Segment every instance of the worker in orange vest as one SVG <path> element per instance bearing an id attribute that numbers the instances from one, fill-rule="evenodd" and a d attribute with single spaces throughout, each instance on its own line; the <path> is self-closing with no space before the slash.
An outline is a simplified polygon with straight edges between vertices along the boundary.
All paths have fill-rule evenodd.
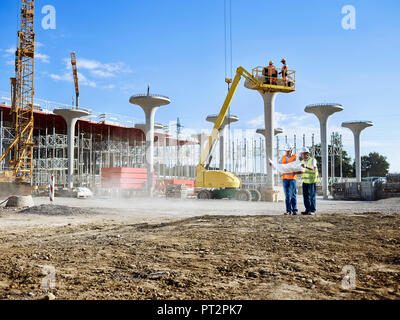
<path id="1" fill-rule="evenodd" d="M 283 186 L 285 195 L 286 210 L 285 215 L 297 215 L 298 210 L 297 207 L 297 177 L 295 173 L 284 173 L 281 174 L 283 182 Z M 296 154 L 292 154 L 293 146 L 289 144 L 285 148 L 285 154 L 280 162 L 282 164 L 288 164 L 293 162 L 297 160 Z"/>
<path id="2" fill-rule="evenodd" d="M 286 59 L 283 58 L 281 61 L 283 65 L 282 68 L 281 72 L 278 73 L 282 75 L 282 77 L 283 81 L 285 86 L 287 86 L 288 67 L 286 63 Z"/>
<path id="3" fill-rule="evenodd" d="M 274 65 L 273 66 L 273 61 L 269 61 L 269 66 L 263 69 L 263 76 L 264 76 L 266 80 L 265 81 L 266 84 L 275 84 L 276 86 L 277 71 Z"/>

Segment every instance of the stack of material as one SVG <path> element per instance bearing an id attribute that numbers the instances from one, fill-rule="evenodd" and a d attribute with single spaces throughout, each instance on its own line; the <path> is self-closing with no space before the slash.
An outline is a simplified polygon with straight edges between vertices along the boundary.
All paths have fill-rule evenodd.
<path id="1" fill-rule="evenodd" d="M 170 184 L 166 186 L 166 198 L 185 199 L 187 198 L 187 194 L 188 192 L 186 185 L 184 184 L 176 185 L 178 184 Z"/>
<path id="2" fill-rule="evenodd" d="M 396 197 L 400 197 L 400 183 L 393 183 L 387 182 L 389 183 L 384 183 L 380 186 L 380 190 L 379 191 L 380 198 L 384 199 Z"/>
<path id="3" fill-rule="evenodd" d="M 334 183 L 332 186 L 332 195 L 334 200 L 344 200 L 345 198 L 345 191 L 346 187 L 345 183 Z"/>
<path id="4" fill-rule="evenodd" d="M 195 181 L 193 180 L 178 180 L 174 179 L 176 180 L 165 180 L 165 184 L 167 185 L 171 184 L 172 185 L 184 185 L 188 188 L 194 188 L 195 186 Z"/>
<path id="5" fill-rule="evenodd" d="M 400 183 L 400 174 L 388 174 L 387 177 L 387 182 L 390 183 Z"/>
<path id="6" fill-rule="evenodd" d="M 360 183 L 360 187 L 361 199 L 365 201 L 373 201 L 377 200 L 377 188 L 375 182 L 367 181 Z"/>
<path id="7" fill-rule="evenodd" d="M 377 191 L 377 185 L 373 182 L 367 181 L 365 182 L 357 182 L 335 183 L 332 186 L 332 195 L 335 200 L 356 200 L 373 201 L 377 200 L 378 196 Z"/>
<path id="8" fill-rule="evenodd" d="M 105 188 L 131 189 L 143 189 L 147 181 L 147 168 L 102 168 L 102 187 Z"/>

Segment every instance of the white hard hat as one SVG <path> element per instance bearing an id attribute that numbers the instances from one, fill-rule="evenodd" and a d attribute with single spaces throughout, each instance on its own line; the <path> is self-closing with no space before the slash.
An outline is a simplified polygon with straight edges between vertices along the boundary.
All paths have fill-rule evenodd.
<path id="1" fill-rule="evenodd" d="M 288 144 L 285 145 L 285 151 L 290 151 L 288 150 L 292 151 L 293 149 L 293 145 L 288 143 Z"/>
<path id="2" fill-rule="evenodd" d="M 300 153 L 310 153 L 310 150 L 308 148 L 304 147 L 303 146 L 300 150 Z"/>

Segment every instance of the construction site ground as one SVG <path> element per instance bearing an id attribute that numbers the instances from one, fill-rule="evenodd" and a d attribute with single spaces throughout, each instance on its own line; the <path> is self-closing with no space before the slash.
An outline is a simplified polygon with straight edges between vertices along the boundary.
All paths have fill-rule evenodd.
<path id="1" fill-rule="evenodd" d="M 400 299 L 400 197 L 372 202 L 318 201 L 318 216 L 283 216 L 284 203 L 242 202 L 226 200 L 203 201 L 195 200 L 136 199 L 128 200 L 57 198 L 52 206 L 47 198 L 34 198 L 36 207 L 24 210 L 0 208 L 0 299 L 43 299 L 50 292 L 58 299 L 284 299 Z M 354 281 L 343 281 L 343 270 L 354 270 Z M 54 279 L 44 273 L 43 265 L 55 269 Z M 52 279 L 49 290 L 42 286 L 45 279 Z M 299 208 L 304 209 L 300 199 Z"/>

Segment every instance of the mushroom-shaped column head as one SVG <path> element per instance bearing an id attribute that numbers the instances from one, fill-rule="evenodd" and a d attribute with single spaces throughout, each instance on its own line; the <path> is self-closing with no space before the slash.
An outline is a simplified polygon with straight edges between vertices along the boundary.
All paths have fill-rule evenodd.
<path id="1" fill-rule="evenodd" d="M 349 121 L 351 122 L 346 122 L 342 123 L 342 127 L 350 129 L 353 132 L 354 136 L 355 154 L 356 172 L 356 176 L 357 182 L 361 182 L 361 162 L 360 141 L 360 137 L 361 133 L 365 128 L 373 126 L 373 123 L 370 121 Z"/>
<path id="2" fill-rule="evenodd" d="M 160 106 L 164 106 L 170 104 L 171 102 L 169 98 L 165 96 L 154 94 L 150 95 L 149 92 L 145 95 L 135 95 L 130 98 L 130 103 L 138 105 L 142 108 L 145 113 L 146 119 L 146 128 L 145 132 L 146 136 L 146 149 L 147 171 L 147 188 L 148 194 L 151 198 L 153 196 L 154 184 L 153 174 L 154 168 L 154 124 L 155 112 Z"/>
<path id="3" fill-rule="evenodd" d="M 71 189 L 74 187 L 74 156 L 75 146 L 74 142 L 75 130 L 75 126 L 78 119 L 82 117 L 89 116 L 91 111 L 83 109 L 54 109 L 53 113 L 60 116 L 64 118 L 67 124 L 68 151 L 68 188 Z"/>
<path id="4" fill-rule="evenodd" d="M 225 129 L 229 124 L 234 123 L 239 121 L 238 117 L 234 115 L 226 116 L 219 131 L 220 135 L 219 146 L 220 144 L 220 158 L 219 169 L 224 171 L 225 167 L 225 150 L 224 133 Z M 209 115 L 206 119 L 206 121 L 210 122 L 215 124 L 218 118 L 218 115 Z"/>
<path id="5" fill-rule="evenodd" d="M 276 136 L 283 133 L 285 131 L 281 128 L 275 128 L 274 131 L 274 135 Z"/>
<path id="6" fill-rule="evenodd" d="M 275 128 L 274 131 L 274 136 L 276 136 L 283 133 L 285 131 L 281 128 Z M 260 128 L 256 130 L 256 133 L 259 134 L 263 135 L 265 138 L 265 129 L 262 129 Z"/>
<path id="7" fill-rule="evenodd" d="M 146 124 L 135 124 L 135 128 L 144 131 L 142 132 L 146 132 Z M 155 123 L 154 126 L 154 130 L 157 131 L 162 129 L 165 127 L 161 124 L 159 124 Z"/>
<path id="8" fill-rule="evenodd" d="M 310 113 L 316 115 L 320 123 L 321 137 L 322 165 L 322 183 L 323 193 L 324 199 L 328 199 L 328 155 L 327 132 L 327 127 L 328 119 L 333 113 L 339 112 L 343 110 L 343 105 L 336 103 L 324 103 L 322 104 L 316 104 L 310 105 L 305 108 L 305 112 Z"/>
<path id="9" fill-rule="evenodd" d="M 305 108 L 305 112 L 315 114 L 321 122 L 326 120 L 333 114 L 337 112 L 339 112 L 343 110 L 343 106 L 339 104 L 335 103 L 328 103 L 326 104 L 317 104 L 309 105 Z"/>
<path id="10" fill-rule="evenodd" d="M 239 120 L 238 116 L 232 115 L 230 116 L 225 117 L 225 119 L 220 129 L 220 131 L 223 131 L 227 125 L 240 121 Z M 213 123 L 214 123 L 217 121 L 218 115 L 209 115 L 206 119 L 206 121 Z"/>
<path id="11" fill-rule="evenodd" d="M 373 122 L 369 121 L 350 121 L 348 122 L 344 122 L 342 123 L 342 127 L 350 129 L 354 134 L 360 134 L 365 128 L 373 126 Z"/>
<path id="12" fill-rule="evenodd" d="M 129 100 L 131 104 L 135 104 L 140 106 L 146 113 L 146 110 L 155 108 L 156 107 L 164 106 L 170 104 L 171 102 L 169 98 L 165 96 L 159 95 L 133 95 L 135 96 L 131 96 L 130 100 Z"/>

